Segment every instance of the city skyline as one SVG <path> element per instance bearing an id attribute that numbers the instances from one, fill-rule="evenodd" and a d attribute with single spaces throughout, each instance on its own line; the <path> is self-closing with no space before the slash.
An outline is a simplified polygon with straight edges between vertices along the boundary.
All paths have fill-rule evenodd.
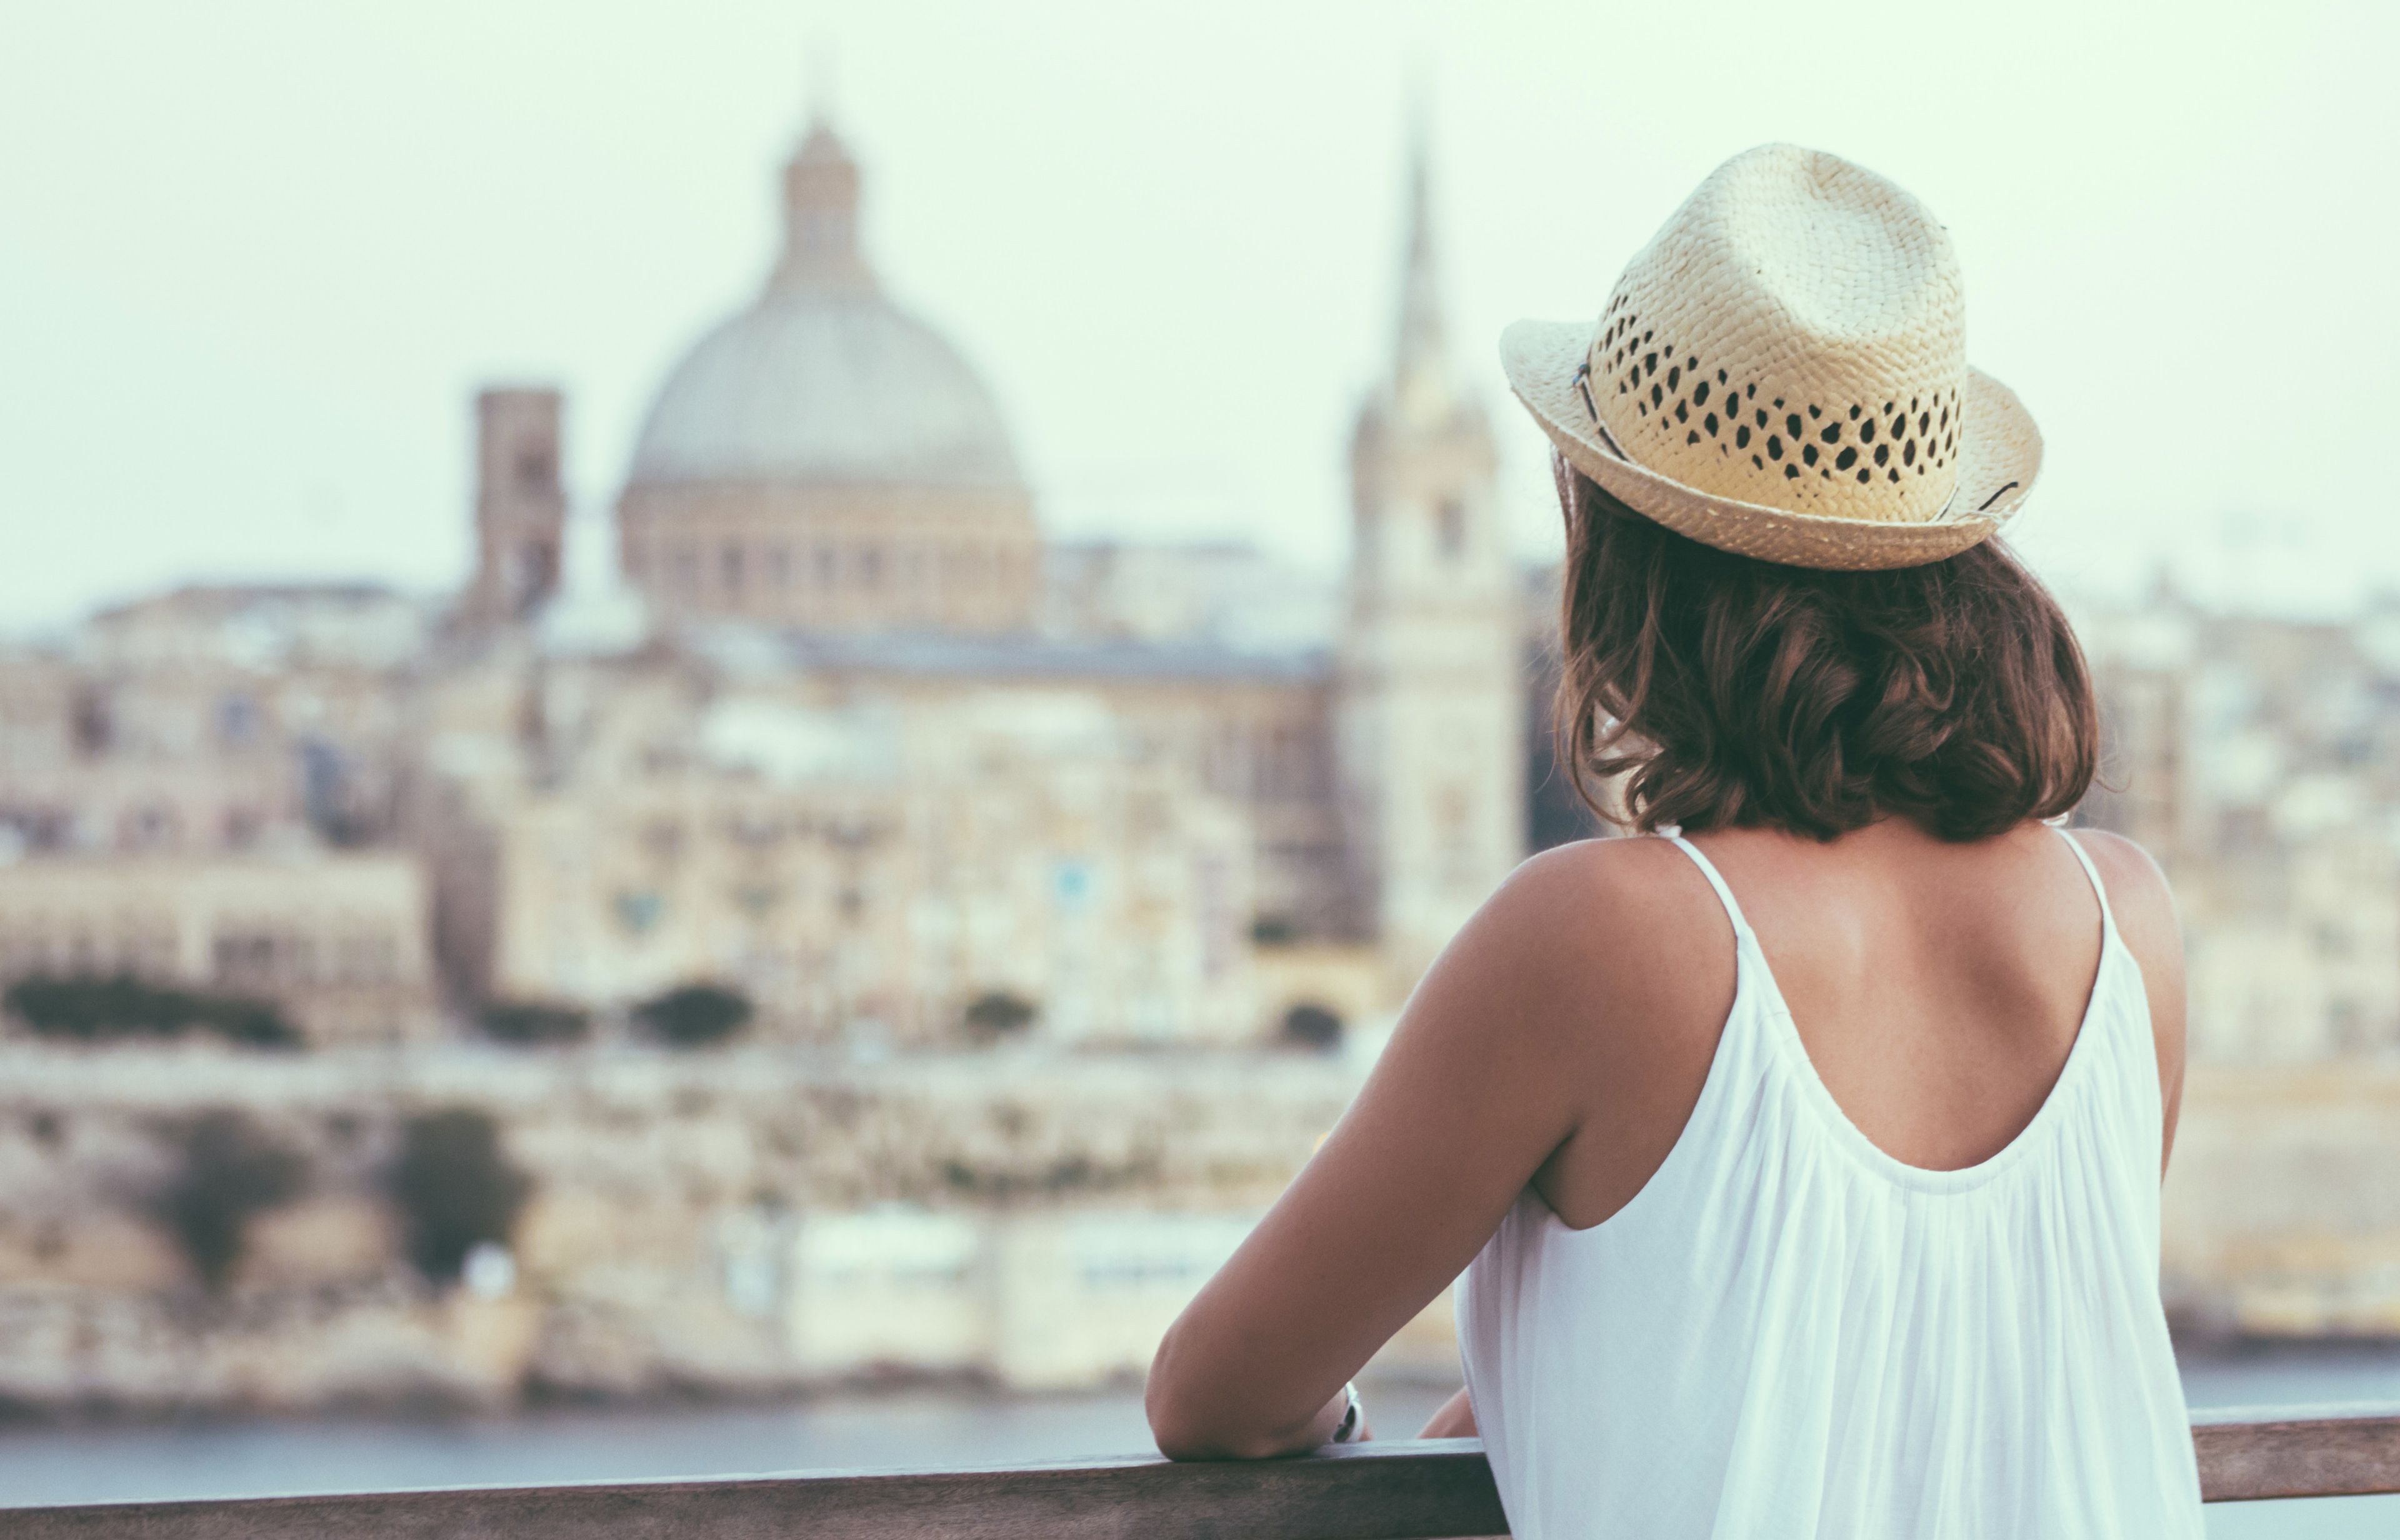
<path id="1" fill-rule="evenodd" d="M 778 165 L 806 125 L 811 75 L 868 170 L 867 245 L 899 302 L 953 335 L 996 386 L 1052 537 L 1233 535 L 1330 571 L 1343 542 L 1341 431 L 1387 353 L 1410 95 L 1426 105 L 1460 363 L 1494 411 L 1505 404 L 1488 343 L 1507 319 L 1595 308 L 1618 266 L 1708 165 L 1764 137 L 1796 137 L 1853 156 L 1918 190 L 1959 234 L 1976 361 L 2025 393 L 2050 437 L 2050 464 L 2022 528 L 2027 552 L 2058 581 L 2126 586 L 2176 541 L 2187 578 L 2280 603 L 2339 604 L 2400 575 L 2350 487 L 2343 447 L 2371 441 L 2394 389 L 2388 366 L 2344 366 L 2333 348 L 2388 358 L 2394 308 L 2367 279 L 2390 215 L 2352 198 L 2391 110 L 2362 75 L 2388 16 L 2324 6 L 2222 60 L 2220 22 L 2080 19 L 2072 58 L 2052 58 L 2039 12 L 2003 36 L 1939 18 L 1911 37 L 1792 38 L 1723 26 L 1725 101 L 1699 113 L 1658 73 L 1588 89 L 1576 58 L 1677 55 L 1670 30 L 1562 12 L 1476 20 L 1439 7 L 1278 17 L 1276 35 L 1061 7 L 1018 20 L 919 4 L 861 15 L 719 6 L 688 24 L 518 11 L 486 26 L 439 12 L 408 26 L 251 7 L 202 26 L 160 11 L 123 50 L 97 20 L 48 16 L 29 25 L 0 114 L 29 154 L 0 173 L 0 318 L 18 353 L 0 407 L 19 474 L 11 511 L 44 530 L 41 556 L 0 580 L 0 633 L 21 634 L 184 579 L 371 577 L 430 592 L 462 575 L 470 392 L 486 380 L 554 379 L 570 392 L 569 484 L 580 517 L 601 518 L 623 481 L 634 419 L 683 338 L 758 282 Z M 2281 378 L 2323 372 L 2344 387 L 2219 422 L 2229 386 L 2186 403 L 2169 384 L 2251 367 L 2236 310 L 2265 290 L 2300 358 Z M 1537 556 L 1553 542 L 1538 438 L 1498 412 L 1506 510 L 1516 548 Z M 1559 195 L 1587 136 L 1603 147 L 1590 196 Z M 1888 82 L 1873 102 L 1820 89 L 1838 64 Z"/>

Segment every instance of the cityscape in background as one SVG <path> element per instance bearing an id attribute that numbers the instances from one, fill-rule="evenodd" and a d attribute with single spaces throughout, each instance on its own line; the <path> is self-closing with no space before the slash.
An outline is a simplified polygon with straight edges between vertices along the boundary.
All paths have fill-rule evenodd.
<path id="1" fill-rule="evenodd" d="M 857 238 L 861 170 L 832 123 L 816 121 L 783 170 L 781 243 L 757 296 L 694 343 L 658 388 L 609 516 L 570 511 L 561 471 L 571 402 L 549 385 L 500 383 L 475 397 L 474 571 L 438 597 L 354 581 L 171 588 L 0 656 L 0 1405 L 26 1411 L 278 1411 L 789 1393 L 915 1380 L 1051 1391 L 1130 1383 L 1167 1323 L 1336 1120 L 1417 976 L 1456 927 L 1530 850 L 1598 833 L 1550 757 L 1556 572 L 1522 563 L 1501 532 L 1493 427 L 1452 357 L 1425 145 L 1409 149 L 1392 347 L 1349 439 L 1348 566 L 1330 580 L 1240 544 L 1050 540 L 995 398 L 967 359 L 881 286 Z M 2178 1327 L 2207 1340 L 2400 1338 L 2400 597 L 2341 623 L 2212 610 L 2164 583 L 2133 602 L 2067 593 L 2100 682 L 2109 759 L 2083 816 L 2156 852 L 2182 900 L 2190 961 L 2192 1068 L 2167 1215 L 2165 1289 Z M 1384 1374 L 1455 1378 L 1445 1304 L 1386 1349 Z"/>

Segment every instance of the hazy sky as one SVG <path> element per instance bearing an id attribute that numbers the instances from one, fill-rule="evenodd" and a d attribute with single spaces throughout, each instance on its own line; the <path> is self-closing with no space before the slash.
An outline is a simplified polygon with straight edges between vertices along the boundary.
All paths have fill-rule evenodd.
<path id="1" fill-rule="evenodd" d="M 94 603 L 180 579 L 366 574 L 431 588 L 466 567 L 469 393 L 485 380 L 553 380 L 568 389 L 572 489 L 581 516 L 606 514 L 648 393 L 700 328 L 752 295 L 772 253 L 775 175 L 819 86 L 866 166 L 869 252 L 894 296 L 949 333 L 996 386 L 1051 527 L 1069 533 L 1243 534 L 1321 564 L 1343 549 L 1344 437 L 1357 397 L 1389 353 L 1405 122 L 1413 82 L 1430 103 L 1442 245 L 1459 365 L 1496 413 L 1514 524 L 1528 552 L 1554 541 L 1541 441 L 1504 395 L 1491 344 L 1509 319 L 1596 314 L 1622 264 L 1713 164 L 1752 143 L 1784 138 L 1842 153 L 1902 182 L 1949 223 L 1967 269 L 1970 354 L 2026 399 L 2048 435 L 2047 469 L 2019 528 L 2043 570 L 2070 583 L 2122 583 L 2171 552 L 2198 582 L 2284 603 L 2337 603 L 2400 578 L 2393 425 L 2400 403 L 2400 306 L 2393 293 L 2400 5 L 1902 7 L 1318 4 L 769 3 L 51 4 L 0 1 L 0 630 L 52 624 Z"/>

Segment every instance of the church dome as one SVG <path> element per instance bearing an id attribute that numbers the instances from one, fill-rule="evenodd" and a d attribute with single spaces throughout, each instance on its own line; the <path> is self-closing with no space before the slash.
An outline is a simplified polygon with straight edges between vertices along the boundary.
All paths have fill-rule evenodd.
<path id="1" fill-rule="evenodd" d="M 859 253 L 856 238 L 857 169 L 836 136 L 820 123 L 786 169 L 784 252 L 759 300 L 708 333 L 675 366 L 650 408 L 636 443 L 630 478 L 635 485 L 661 486 L 692 483 L 875 484 L 1005 489 L 1023 484 L 1010 438 L 990 390 L 958 351 L 934 331 L 899 310 L 880 293 Z"/>

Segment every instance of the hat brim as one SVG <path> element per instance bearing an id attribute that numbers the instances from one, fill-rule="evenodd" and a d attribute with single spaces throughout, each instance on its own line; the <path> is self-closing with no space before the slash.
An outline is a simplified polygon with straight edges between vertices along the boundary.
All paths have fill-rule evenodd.
<path id="1" fill-rule="evenodd" d="M 1778 564 L 1829 570 L 1879 570 L 1924 565 L 1957 554 L 1996 534 L 2028 494 L 2039 470 L 2043 446 L 2039 429 L 2018 398 L 2006 386 L 1979 371 L 1968 370 L 1958 480 L 1947 517 L 1927 522 L 1875 521 L 1806 514 L 1715 496 L 1654 472 L 1624 457 L 1599 433 L 1574 383 L 1590 341 L 1590 324 L 1520 320 L 1503 332 L 1500 359 L 1511 388 L 1568 462 L 1631 509 L 1673 531 L 1722 550 Z"/>

